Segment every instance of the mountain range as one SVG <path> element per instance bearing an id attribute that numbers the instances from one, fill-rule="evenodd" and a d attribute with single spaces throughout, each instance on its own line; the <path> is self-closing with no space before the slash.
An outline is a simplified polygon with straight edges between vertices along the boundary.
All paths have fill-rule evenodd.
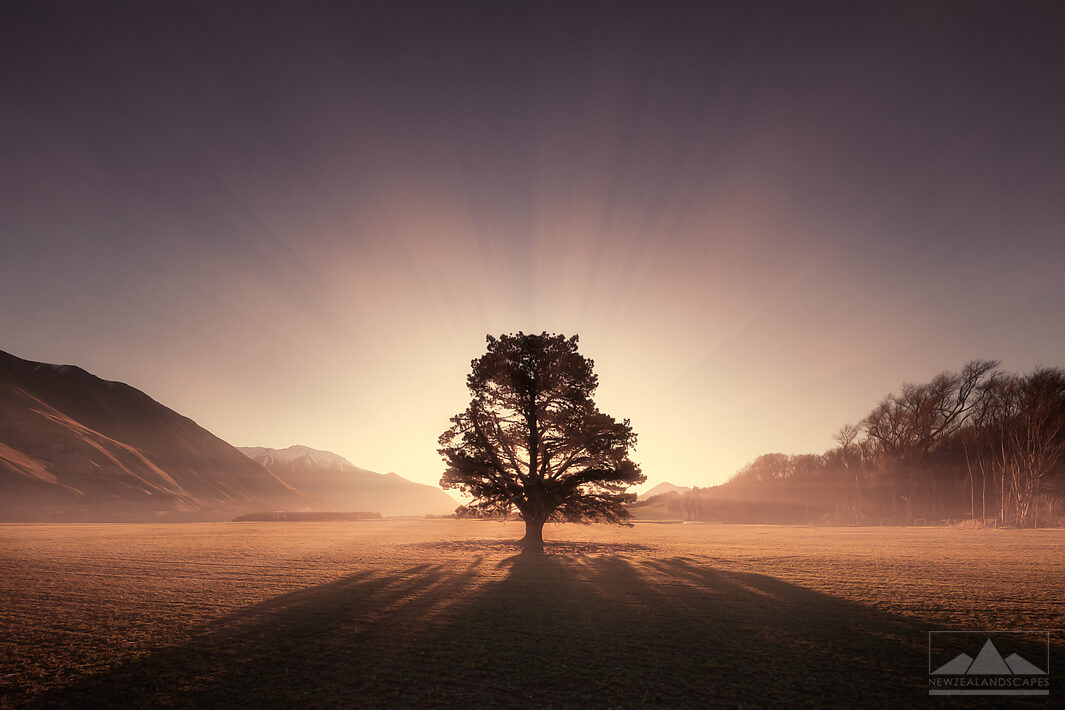
<path id="1" fill-rule="evenodd" d="M 428 507 L 418 513 L 441 512 L 446 493 L 391 475 L 382 476 L 358 469 L 339 456 L 310 450 L 286 463 L 281 455 L 269 459 L 279 472 L 253 459 L 189 419 L 127 384 L 103 380 L 75 366 L 28 361 L 0 351 L 0 521 L 85 521 L 224 520 L 246 512 L 269 510 L 343 510 L 343 504 L 355 501 L 356 484 L 346 485 L 343 473 L 368 485 L 367 502 L 384 500 L 379 493 L 388 487 L 379 481 L 390 481 L 397 496 L 409 496 L 416 506 L 424 498 Z M 308 464 L 327 460 L 333 462 L 316 475 Z M 439 494 L 435 506 L 428 506 L 429 496 L 422 488 Z M 310 486 L 308 491 L 284 478 L 287 474 Z M 344 494 L 332 499 L 331 489 Z"/>
<path id="2" fill-rule="evenodd" d="M 668 482 L 663 482 L 643 493 L 639 494 L 638 501 L 646 501 L 653 497 L 667 494 L 672 492 L 685 493 L 692 489 L 688 487 L 677 486 Z"/>
<path id="3" fill-rule="evenodd" d="M 1048 673 L 1014 652 L 1004 659 L 990 638 L 986 641 L 975 659 L 965 653 L 960 654 L 930 673 L 934 675 L 1044 675 Z"/>
<path id="4" fill-rule="evenodd" d="M 437 514 L 453 513 L 458 503 L 439 488 L 412 482 L 392 473 L 380 474 L 357 467 L 337 454 L 296 445 L 283 450 L 261 447 L 237 447 L 240 451 L 300 490 L 319 497 L 333 506 L 333 510 L 378 512 L 386 516 Z"/>

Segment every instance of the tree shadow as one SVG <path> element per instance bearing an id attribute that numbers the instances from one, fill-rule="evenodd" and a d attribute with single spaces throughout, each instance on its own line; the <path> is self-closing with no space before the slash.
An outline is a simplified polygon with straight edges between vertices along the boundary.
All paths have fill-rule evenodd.
<path id="1" fill-rule="evenodd" d="M 467 554 L 500 552 L 509 553 L 519 553 L 524 551 L 524 545 L 520 539 L 471 539 L 408 543 L 399 547 L 430 553 L 454 553 Z M 544 542 L 544 553 L 534 552 L 529 554 L 577 555 L 630 553 L 652 551 L 652 547 L 638 543 L 617 543 L 582 541 L 550 540 Z"/>
<path id="2" fill-rule="evenodd" d="M 759 574 L 722 571 L 685 558 L 654 559 L 596 555 L 515 555 L 497 562 L 507 576 L 494 582 L 482 556 L 457 565 L 426 564 L 390 576 L 363 574 L 293 593 L 244 609 L 203 629 L 189 643 L 155 652 L 31 700 L 36 707 L 730 707 L 778 705 L 789 707 L 895 707 L 927 702 L 927 627 Z"/>
<path id="3" fill-rule="evenodd" d="M 125 708 L 192 707 L 317 707 L 359 704 L 357 692 L 380 668 L 407 662 L 398 654 L 424 632 L 425 622 L 463 597 L 477 575 L 484 556 L 477 556 L 462 566 L 448 568 L 440 564 L 421 564 L 389 576 L 362 572 L 334 582 L 292 592 L 240 610 L 193 631 L 190 641 L 154 652 L 26 700 L 28 707 Z"/>

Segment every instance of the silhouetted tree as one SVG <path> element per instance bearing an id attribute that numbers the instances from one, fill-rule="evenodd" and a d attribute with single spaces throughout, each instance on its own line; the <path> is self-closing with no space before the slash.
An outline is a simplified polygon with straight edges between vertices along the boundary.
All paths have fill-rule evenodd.
<path id="1" fill-rule="evenodd" d="M 860 462 L 859 445 L 855 445 L 862 430 L 858 425 L 846 424 L 840 428 L 834 436 L 835 440 L 839 443 L 839 449 L 838 464 L 840 468 L 853 478 L 854 494 L 853 511 L 856 519 L 860 518 L 861 514 L 860 507 L 860 474 L 862 467 Z"/>
<path id="2" fill-rule="evenodd" d="M 761 454 L 752 462 L 743 467 L 733 478 L 745 485 L 753 485 L 787 479 L 791 473 L 790 457 L 782 453 Z"/>
<path id="3" fill-rule="evenodd" d="M 467 409 L 451 419 L 452 426 L 441 435 L 439 452 L 448 464 L 440 485 L 446 489 L 458 489 L 475 499 L 458 510 L 460 515 L 487 517 L 519 512 L 527 525 L 522 544 L 529 551 L 543 552 L 542 526 L 549 519 L 578 522 L 605 521 L 624 524 L 630 515 L 624 506 L 637 498 L 625 489 L 646 480 L 627 454 L 637 439 L 627 419 L 620 423 L 597 409 L 592 399 L 598 383 L 591 360 L 577 353 L 578 336 L 520 334 L 487 338 L 487 353 L 474 361 L 466 383 L 473 397 Z"/>
<path id="4" fill-rule="evenodd" d="M 1041 520 L 1061 525 L 1060 508 L 1065 499 L 1065 369 L 1042 367 L 1025 376 L 1000 372 L 996 361 L 971 361 L 958 373 L 945 372 L 926 384 L 907 384 L 883 400 L 859 426 L 846 425 L 834 435 L 839 446 L 817 456 L 806 454 L 764 454 L 738 471 L 726 484 L 701 490 L 705 512 L 722 520 L 752 522 L 842 521 L 912 522 L 917 519 L 948 522 L 981 516 L 972 526 L 984 526 L 997 507 L 998 524 L 1038 525 Z"/>
<path id="5" fill-rule="evenodd" d="M 703 519 L 703 510 L 700 488 L 696 486 L 691 489 L 680 496 L 682 500 L 682 507 L 685 513 L 685 520 L 698 521 Z"/>
<path id="6" fill-rule="evenodd" d="M 928 383 L 919 385 L 905 383 L 898 394 L 891 393 L 862 422 L 867 435 L 876 441 L 890 462 L 906 474 L 906 495 L 895 495 L 905 501 L 908 515 L 912 515 L 916 503 L 919 483 L 927 489 L 927 503 L 935 507 L 936 476 L 927 475 L 929 454 L 939 445 L 960 431 L 977 405 L 985 382 L 992 377 L 998 365 L 996 361 L 975 360 L 968 363 L 960 373 L 943 372 Z"/>
<path id="7" fill-rule="evenodd" d="M 1041 492 L 1044 480 L 1054 469 L 1065 454 L 1065 371 L 1055 368 L 1041 368 L 1024 377 L 1011 377 L 1002 381 L 1000 396 L 1003 403 L 997 430 L 998 461 L 1001 467 L 1005 492 L 1013 504 L 1018 524 L 1024 526 L 1031 522 L 1034 503 Z"/>

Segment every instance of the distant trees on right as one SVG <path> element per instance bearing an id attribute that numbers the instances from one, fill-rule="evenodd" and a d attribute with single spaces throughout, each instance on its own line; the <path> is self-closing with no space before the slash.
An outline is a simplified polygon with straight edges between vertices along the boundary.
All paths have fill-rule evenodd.
<path id="1" fill-rule="evenodd" d="M 945 372 L 922 384 L 906 384 L 880 401 L 860 424 L 843 426 L 836 435 L 837 447 L 818 455 L 765 454 L 736 473 L 728 483 L 687 493 L 683 508 L 704 519 L 792 522 L 796 521 L 913 523 L 973 519 L 976 525 L 999 524 L 1026 526 L 1062 522 L 1065 504 L 1065 370 L 1044 367 L 1025 375 L 1004 373 L 996 361 L 971 361 L 958 372 Z"/>
<path id="2" fill-rule="evenodd" d="M 1053 507 L 1065 491 L 1060 468 L 1065 454 L 1065 371 L 1055 368 L 1041 368 L 1024 377 L 1000 375 L 989 378 L 962 445 L 972 441 L 973 451 L 968 466 L 974 508 L 976 495 L 973 471 L 973 459 L 981 479 L 980 500 L 982 514 L 986 515 L 988 477 L 992 484 L 992 494 L 997 493 L 998 516 L 1001 521 L 1015 520 L 1022 525 L 1032 523 L 1044 505 L 1049 516 L 1053 516 Z"/>

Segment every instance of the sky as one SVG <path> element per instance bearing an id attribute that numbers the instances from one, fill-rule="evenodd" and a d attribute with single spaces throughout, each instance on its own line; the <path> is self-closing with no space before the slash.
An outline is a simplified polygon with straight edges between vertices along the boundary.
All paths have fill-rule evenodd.
<path id="1" fill-rule="evenodd" d="M 436 439 L 469 400 L 464 381 L 488 334 L 543 331 L 580 336 L 580 351 L 595 361 L 600 410 L 630 420 L 640 439 L 633 456 L 653 484 L 717 484 L 763 452 L 824 452 L 841 425 L 860 421 L 888 392 L 977 358 L 996 358 L 1011 372 L 1065 363 L 1065 5 L 1054 2 L 689 3 L 245 2 L 43 2 L 3 3 L 0 26 L 0 349 L 27 359 L 78 365 L 102 377 L 128 382 L 234 444 L 282 447 L 297 443 L 336 452 L 365 468 L 435 484 L 443 471 Z"/>

